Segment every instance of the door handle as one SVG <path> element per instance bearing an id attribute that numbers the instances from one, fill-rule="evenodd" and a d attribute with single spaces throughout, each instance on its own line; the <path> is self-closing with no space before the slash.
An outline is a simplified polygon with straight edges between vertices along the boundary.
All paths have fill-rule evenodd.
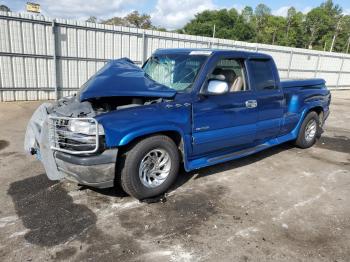
<path id="1" fill-rule="evenodd" d="M 245 102 L 246 108 L 256 108 L 257 106 L 257 101 L 255 100 L 248 100 Z"/>

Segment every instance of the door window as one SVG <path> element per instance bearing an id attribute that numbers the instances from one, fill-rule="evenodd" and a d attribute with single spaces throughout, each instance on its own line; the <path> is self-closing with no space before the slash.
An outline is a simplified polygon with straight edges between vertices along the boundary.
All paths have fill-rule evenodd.
<path id="1" fill-rule="evenodd" d="M 229 88 L 229 92 L 233 92 L 246 91 L 247 89 L 245 78 L 245 72 L 243 64 L 243 62 L 239 60 L 235 59 L 221 59 L 217 64 L 212 73 L 210 78 L 228 82 L 227 83 Z"/>

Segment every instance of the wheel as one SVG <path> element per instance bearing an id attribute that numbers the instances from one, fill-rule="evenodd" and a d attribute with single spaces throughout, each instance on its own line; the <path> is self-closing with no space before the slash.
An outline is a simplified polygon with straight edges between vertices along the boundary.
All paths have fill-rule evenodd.
<path id="1" fill-rule="evenodd" d="M 120 184 L 125 192 L 134 197 L 141 200 L 159 195 L 165 192 L 172 184 L 175 180 L 178 173 L 180 160 L 179 151 L 173 140 L 166 136 L 162 135 L 155 135 L 140 141 L 130 148 L 125 154 L 120 163 Z"/>
<path id="2" fill-rule="evenodd" d="M 311 112 L 309 113 L 308 113 L 303 122 L 299 131 L 298 137 L 295 143 L 298 147 L 303 148 L 309 148 L 309 147 L 313 146 L 316 141 L 317 137 L 320 133 L 320 122 L 318 114 L 315 112 Z"/>

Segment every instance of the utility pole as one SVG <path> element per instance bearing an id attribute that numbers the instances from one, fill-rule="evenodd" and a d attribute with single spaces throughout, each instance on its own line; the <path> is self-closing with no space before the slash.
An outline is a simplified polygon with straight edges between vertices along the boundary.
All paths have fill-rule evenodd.
<path id="1" fill-rule="evenodd" d="M 216 29 L 216 25 L 214 23 L 213 30 L 213 34 L 212 38 L 215 38 Z"/>
<path id="2" fill-rule="evenodd" d="M 347 46 L 346 53 L 350 52 L 349 51 L 350 43 L 350 35 L 347 42 Z"/>

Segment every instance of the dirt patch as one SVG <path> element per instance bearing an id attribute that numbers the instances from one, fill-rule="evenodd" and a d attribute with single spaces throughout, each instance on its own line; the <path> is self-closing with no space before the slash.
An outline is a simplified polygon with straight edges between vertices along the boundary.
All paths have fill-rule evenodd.
<path id="1" fill-rule="evenodd" d="M 337 260 L 336 257 L 349 257 L 349 252 L 346 248 L 346 246 L 342 240 L 342 236 L 331 233 L 333 232 L 325 231 L 324 232 L 318 231 L 309 230 L 307 231 L 293 230 L 289 230 L 284 232 L 285 241 L 280 241 L 285 244 L 289 247 L 294 247 L 295 250 L 303 250 L 306 254 L 318 256 L 321 258 L 332 257 L 334 261 L 341 261 L 344 259 Z M 330 259 L 325 259 L 325 261 L 330 261 Z"/>
<path id="2" fill-rule="evenodd" d="M 4 152 L 0 153 L 0 158 L 3 158 L 1 159 L 0 160 L 0 161 L 6 159 L 4 158 L 9 158 L 24 159 L 26 158 L 25 154 L 17 152 L 9 151 L 11 152 Z"/>
<path id="3" fill-rule="evenodd" d="M 218 208 L 220 208 L 220 200 L 225 193 L 226 189 L 221 186 L 212 188 L 210 187 L 199 190 L 194 190 L 190 192 L 176 194 L 176 197 L 169 197 L 166 202 L 148 205 L 141 209 L 134 209 L 124 212 L 119 215 L 119 219 L 122 226 L 131 232 L 137 238 L 141 238 L 146 234 L 153 238 L 162 237 L 160 238 L 173 237 L 171 238 L 180 237 L 190 234 L 197 234 L 198 229 L 210 219 L 218 213 Z"/>
<path id="4" fill-rule="evenodd" d="M 320 155 L 316 155 L 310 154 L 310 157 L 314 159 L 322 161 L 329 164 L 343 166 L 350 166 L 350 159 L 348 159 L 348 162 L 338 161 L 332 160 L 328 158 L 319 156 Z"/>
<path id="5" fill-rule="evenodd" d="M 117 232 L 121 230 L 114 229 L 112 225 L 109 231 L 114 233 L 114 235 L 108 235 L 104 233 L 100 230 L 95 227 L 93 228 L 81 239 L 84 243 L 82 247 L 83 251 L 78 254 L 75 258 L 75 261 L 100 261 L 98 262 L 107 261 L 129 261 L 143 253 L 146 252 L 140 245 L 136 239 L 132 237 L 119 232 Z"/>
<path id="6" fill-rule="evenodd" d="M 322 136 L 316 145 L 316 147 L 330 150 L 345 153 L 349 153 L 350 155 L 350 140 L 349 138 L 344 136 L 340 136 L 330 137 Z"/>
<path id="7" fill-rule="evenodd" d="M 10 143 L 8 141 L 4 140 L 0 140 L 0 150 L 1 150 L 9 146 Z"/>
<path id="8" fill-rule="evenodd" d="M 82 233 L 83 231 L 96 224 L 96 216 L 90 209 L 83 205 L 73 203 L 72 198 L 67 193 L 60 183 L 49 181 L 44 174 L 12 183 L 9 188 L 8 193 L 12 198 L 14 203 L 16 212 L 18 216 L 22 221 L 24 226 L 30 230 L 24 235 L 25 239 L 30 243 L 42 246 L 53 246 L 65 242 L 71 238 Z"/>
<path id="9" fill-rule="evenodd" d="M 0 157 L 7 157 L 12 156 L 17 154 L 17 152 L 2 152 L 4 153 L 0 153 Z"/>
<path id="10" fill-rule="evenodd" d="M 54 260 L 60 261 L 64 261 L 66 260 L 75 254 L 76 254 L 77 250 L 75 247 L 68 247 L 56 252 L 54 256 L 50 257 Z"/>

